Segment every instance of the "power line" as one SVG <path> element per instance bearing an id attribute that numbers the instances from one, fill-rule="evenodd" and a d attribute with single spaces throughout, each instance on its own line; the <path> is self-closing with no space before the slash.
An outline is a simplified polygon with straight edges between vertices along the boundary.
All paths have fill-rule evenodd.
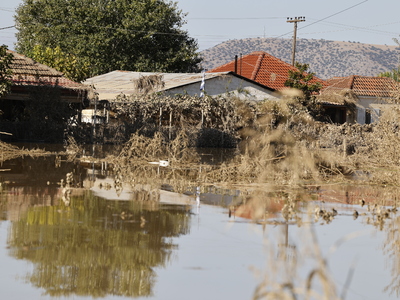
<path id="1" fill-rule="evenodd" d="M 8 29 L 13 28 L 16 26 L 14 25 L 12 26 L 11 26 L 0 28 L 0 30 Z"/>
<path id="2" fill-rule="evenodd" d="M 223 18 L 219 17 L 201 17 L 197 18 L 187 18 L 187 20 L 259 20 L 276 19 L 284 19 L 284 17 L 227 17 Z"/>
<path id="3" fill-rule="evenodd" d="M 369 0 L 365 0 L 352 6 L 338 12 L 324 18 L 316 21 L 312 23 L 307 25 L 300 28 L 299 29 L 299 30 L 310 26 L 320 22 L 337 15 L 351 9 L 364 3 L 368 1 Z"/>
<path id="4" fill-rule="evenodd" d="M 397 22 L 391 22 L 389 23 L 372 25 L 363 27 L 350 25 L 337 23 L 331 22 L 324 22 L 324 24 L 329 26 L 329 25 L 337 27 L 344 28 L 345 29 L 334 31 L 323 31 L 326 32 L 334 32 L 350 30 L 358 30 L 366 32 L 380 33 L 387 34 L 396 35 L 399 33 L 397 32 L 391 32 L 383 30 L 373 29 L 371 29 L 375 27 L 391 25 L 400 23 L 400 21 L 395 21 Z M 305 34 L 309 34 L 311 33 L 307 33 Z"/>
<path id="5" fill-rule="evenodd" d="M 14 13 L 15 11 L 15 9 L 7 8 L 1 8 L 0 6 L 0 10 L 3 11 L 10 12 Z"/>
<path id="6" fill-rule="evenodd" d="M 299 29 L 299 30 L 310 26 L 320 22 L 337 15 L 351 9 L 368 1 L 369 0 L 365 0 L 361 2 L 352 6 L 342 10 L 338 12 L 321 19 L 318 20 L 312 23 L 307 25 L 300 28 Z M 292 32 L 288 32 L 279 36 L 277 37 L 279 38 L 291 33 Z"/>

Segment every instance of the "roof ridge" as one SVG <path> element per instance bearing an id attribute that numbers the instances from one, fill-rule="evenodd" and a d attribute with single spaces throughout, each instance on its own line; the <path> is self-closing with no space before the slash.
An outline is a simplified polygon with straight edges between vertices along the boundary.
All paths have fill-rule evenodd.
<path id="1" fill-rule="evenodd" d="M 385 80 L 396 81 L 392 78 L 383 76 L 369 76 L 357 75 L 353 75 L 354 77 L 359 78 L 374 79 L 378 79 Z"/>
<path id="2" fill-rule="evenodd" d="M 352 89 L 353 91 L 354 87 L 354 82 L 357 75 L 350 75 L 350 89 Z"/>
<path id="3" fill-rule="evenodd" d="M 264 60 L 264 55 L 265 55 L 264 53 L 260 53 L 254 69 L 251 76 L 251 80 L 255 80 L 256 77 L 258 72 L 259 72 L 260 68 L 262 64 L 263 58 Z"/>
<path id="4" fill-rule="evenodd" d="M 290 67 L 297 70 L 298 69 L 294 66 L 275 56 L 274 56 L 271 54 L 267 52 L 263 51 L 257 51 L 252 53 L 261 53 L 265 56 L 270 56 L 268 57 L 277 61 L 281 62 L 289 67 Z"/>

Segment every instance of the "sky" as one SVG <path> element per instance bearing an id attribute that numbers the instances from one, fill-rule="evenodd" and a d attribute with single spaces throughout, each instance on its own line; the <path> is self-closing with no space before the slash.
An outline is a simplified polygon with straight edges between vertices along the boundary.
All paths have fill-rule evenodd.
<path id="1" fill-rule="evenodd" d="M 305 17 L 305 22 L 298 23 L 297 38 L 320 39 L 339 41 L 347 41 L 383 45 L 398 45 L 394 38 L 400 40 L 400 0 L 339 0 L 333 1 L 313 0 L 186 0 L 176 1 L 179 9 L 186 13 L 184 29 L 188 31 L 190 36 L 198 41 L 199 51 L 210 48 L 225 41 L 246 38 L 269 37 L 291 39 L 293 35 L 294 24 L 287 22 L 287 18 Z M 16 28 L 6 28 L 14 25 L 15 8 L 22 4 L 24 0 L 0 0 L 0 44 L 6 44 L 10 49 L 14 49 Z"/>

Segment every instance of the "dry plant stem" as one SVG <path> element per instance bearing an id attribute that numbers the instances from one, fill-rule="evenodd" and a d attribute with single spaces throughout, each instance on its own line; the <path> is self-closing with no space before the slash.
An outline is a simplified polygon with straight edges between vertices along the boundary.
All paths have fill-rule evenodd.
<path id="1" fill-rule="evenodd" d="M 355 270 L 356 267 L 354 262 L 353 262 L 350 268 L 346 278 L 345 284 L 342 291 L 340 299 L 343 300 L 345 300 L 346 295 L 347 291 L 349 288 L 354 274 Z"/>
<path id="2" fill-rule="evenodd" d="M 313 279 L 317 274 L 323 286 L 323 299 L 338 299 L 335 291 L 333 282 L 328 276 L 327 263 L 322 254 L 318 243 L 315 231 L 312 226 L 308 226 L 312 241 L 313 245 L 312 247 L 315 252 L 315 257 L 318 263 L 318 267 L 311 271 L 307 279 L 306 288 L 306 299 L 309 299 Z"/>
<path id="3" fill-rule="evenodd" d="M 0 141 L 0 162 L 4 162 L 4 161 L 20 157 L 28 156 L 33 157 L 37 157 L 49 155 L 52 155 L 52 153 L 39 149 L 32 149 L 30 150 L 22 148 L 22 149 L 10 144 L 3 142 Z"/>

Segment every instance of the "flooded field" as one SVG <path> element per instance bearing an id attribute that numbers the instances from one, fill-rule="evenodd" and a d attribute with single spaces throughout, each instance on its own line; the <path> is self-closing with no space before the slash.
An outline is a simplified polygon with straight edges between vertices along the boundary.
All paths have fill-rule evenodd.
<path id="1" fill-rule="evenodd" d="M 26 157 L 7 160 L 1 165 L 0 224 L 0 279 L 4 299 L 120 299 L 143 298 L 166 299 L 398 299 L 400 285 L 399 274 L 400 269 L 398 231 L 400 220 L 397 210 L 398 190 L 386 187 L 329 184 L 291 189 L 265 187 L 265 194 L 253 185 L 194 184 L 192 172 L 171 173 L 172 165 L 149 164 L 129 182 L 123 179 L 119 170 L 110 171 L 107 164 L 88 160 L 69 160 L 67 156 L 50 154 L 39 158 Z M 204 151 L 201 157 L 212 162 L 228 157 L 229 153 L 216 153 Z M 147 174 L 148 183 L 138 174 Z M 258 197 L 248 197 L 257 189 Z"/>

